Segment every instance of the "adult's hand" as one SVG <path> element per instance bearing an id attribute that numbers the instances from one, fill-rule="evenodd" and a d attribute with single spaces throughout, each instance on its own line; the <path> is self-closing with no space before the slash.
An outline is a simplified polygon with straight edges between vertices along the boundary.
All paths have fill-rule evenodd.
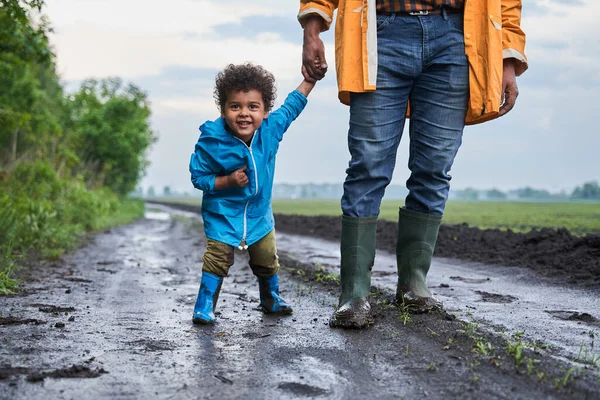
<path id="1" fill-rule="evenodd" d="M 305 79 L 309 81 L 313 81 L 320 80 L 324 77 L 328 67 L 326 62 L 324 45 L 319 36 L 324 22 L 321 17 L 316 15 L 307 17 L 304 29 L 304 35 L 302 61 L 303 65 L 302 72 Z"/>
<path id="2" fill-rule="evenodd" d="M 499 116 L 503 116 L 512 110 L 515 104 L 517 98 L 519 94 L 518 88 L 516 80 L 515 65 L 516 60 L 510 58 L 504 60 L 503 70 L 502 87 L 502 91 L 504 99 L 503 104 L 500 109 Z"/>

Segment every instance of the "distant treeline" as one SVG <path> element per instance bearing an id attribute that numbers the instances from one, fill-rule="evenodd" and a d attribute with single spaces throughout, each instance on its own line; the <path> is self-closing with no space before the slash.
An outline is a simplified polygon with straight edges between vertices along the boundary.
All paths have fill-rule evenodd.
<path id="1" fill-rule="evenodd" d="M 522 188 L 505 192 L 496 189 L 484 190 L 479 190 L 471 188 L 460 190 L 451 191 L 452 196 L 457 199 L 464 200 L 529 200 L 552 201 L 586 200 L 595 201 L 600 201 L 600 187 L 597 181 L 584 183 L 581 187 L 577 187 L 570 193 L 565 191 L 557 193 L 552 193 L 543 189 L 536 189 L 529 187 Z"/>
<path id="2" fill-rule="evenodd" d="M 140 215 L 144 205 L 125 200 L 125 196 L 135 188 L 148 163 L 144 153 L 156 138 L 150 128 L 150 109 L 146 94 L 133 85 L 124 85 L 119 78 L 84 81 L 75 93 L 66 93 L 56 71 L 54 54 L 49 44 L 50 23 L 43 14 L 44 0 L 0 0 L 0 293 L 10 291 L 15 282 L 9 278 L 19 260 L 31 250 L 40 255 L 55 257 L 73 245 L 79 233 L 104 227 Z"/>
<path id="3" fill-rule="evenodd" d="M 503 201 L 535 200 L 544 201 L 562 201 L 579 200 L 600 201 L 600 187 L 598 182 L 588 182 L 570 192 L 551 193 L 546 190 L 532 188 L 528 187 L 504 192 L 497 189 L 481 190 L 470 188 L 450 191 L 450 199 L 472 201 L 486 200 Z M 308 183 L 306 184 L 275 184 L 273 190 L 273 198 L 278 199 L 338 199 L 342 196 L 343 184 L 320 184 Z M 172 190 L 170 186 L 164 186 L 160 191 L 151 186 L 144 191 L 140 186 L 132 193 L 138 197 L 200 197 L 201 193 L 197 191 L 191 191 L 179 192 Z M 385 199 L 404 199 L 408 193 L 406 187 L 401 185 L 389 185 L 386 190 Z"/>

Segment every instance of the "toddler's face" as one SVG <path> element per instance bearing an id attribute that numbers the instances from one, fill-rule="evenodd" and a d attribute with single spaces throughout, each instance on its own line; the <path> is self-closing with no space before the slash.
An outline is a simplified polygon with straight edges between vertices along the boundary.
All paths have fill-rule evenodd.
<path id="1" fill-rule="evenodd" d="M 263 121 L 268 116 L 268 112 L 266 112 L 261 92 L 254 89 L 247 92 L 242 91 L 232 92 L 228 94 L 228 98 L 222 111 L 222 116 L 226 121 L 229 128 L 234 135 L 245 142 L 249 142 L 252 138 L 255 131 L 259 128 Z"/>

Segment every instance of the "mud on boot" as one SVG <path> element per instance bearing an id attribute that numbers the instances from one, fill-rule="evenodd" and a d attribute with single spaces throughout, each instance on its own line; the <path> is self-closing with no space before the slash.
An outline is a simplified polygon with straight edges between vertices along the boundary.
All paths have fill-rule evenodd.
<path id="1" fill-rule="evenodd" d="M 216 307 L 223 279 L 223 278 L 204 271 L 202 275 L 200 286 L 196 303 L 195 304 L 192 320 L 194 324 L 214 324 L 216 318 L 214 314 Z"/>
<path id="2" fill-rule="evenodd" d="M 367 299 L 353 299 L 340 305 L 331 317 L 328 324 L 333 328 L 360 329 L 364 328 L 374 323 L 371 314 L 371 309 L 370 304 Z"/>
<path id="3" fill-rule="evenodd" d="M 364 328 L 373 323 L 368 296 L 370 291 L 371 271 L 375 256 L 377 217 L 351 217 L 343 215 L 342 220 L 341 249 L 341 268 L 340 273 L 341 293 L 338 307 L 329 320 L 330 327 L 350 328 L 359 329 Z"/>
<path id="4" fill-rule="evenodd" d="M 272 276 L 267 278 L 258 276 L 260 299 L 260 308 L 266 313 L 291 314 L 293 311 L 292 307 L 282 298 L 279 295 L 278 273 L 277 273 Z"/>
<path id="5" fill-rule="evenodd" d="M 426 277 L 430 267 L 442 217 L 421 213 L 400 208 L 399 213 L 397 242 L 396 251 L 398 271 L 398 281 L 396 297 L 396 301 L 410 312 L 417 313 L 424 313 L 443 308 L 442 303 L 433 297 L 426 284 Z"/>

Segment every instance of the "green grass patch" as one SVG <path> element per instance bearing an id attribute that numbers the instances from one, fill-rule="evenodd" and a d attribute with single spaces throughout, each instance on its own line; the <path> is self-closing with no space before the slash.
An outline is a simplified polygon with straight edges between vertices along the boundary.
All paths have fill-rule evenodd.
<path id="1" fill-rule="evenodd" d="M 455 201 L 448 201 L 443 223 L 448 224 L 465 224 L 483 229 L 497 228 L 502 229 L 510 229 L 517 232 L 527 232 L 534 228 L 566 228 L 575 235 L 582 235 L 593 233 L 600 233 L 600 203 L 567 202 L 563 203 L 547 202 L 543 203 L 525 202 L 491 202 L 483 201 L 477 202 Z M 341 215 L 340 200 L 282 200 L 278 199 L 273 201 L 273 213 L 315 216 L 320 215 L 334 216 Z M 399 206 L 403 205 L 403 201 L 382 201 L 380 218 L 397 222 Z M 155 200 L 200 205 L 202 199 L 194 197 L 174 198 L 158 198 Z"/>
<path id="2" fill-rule="evenodd" d="M 78 245 L 84 233 L 106 229 L 116 225 L 125 224 L 143 216 L 145 206 L 143 201 L 138 199 L 122 199 L 106 188 L 94 190 L 88 190 L 80 178 L 59 179 L 54 171 L 48 164 L 41 162 L 21 163 L 13 172 L 9 180 L 0 185 L 0 294 L 8 294 L 14 291 L 18 283 L 13 277 L 19 259 L 34 252 L 48 259 L 58 259 L 62 254 Z"/>
<path id="3" fill-rule="evenodd" d="M 17 287 L 19 282 L 11 277 L 11 276 L 17 267 L 16 258 L 12 252 L 13 243 L 9 243 L 3 250 L 0 254 L 0 295 L 6 295 L 14 293 Z"/>
<path id="4" fill-rule="evenodd" d="M 508 229 L 519 232 L 527 232 L 534 228 L 566 228 L 574 234 L 600 233 L 600 203 L 535 203 L 513 202 L 475 202 L 449 201 L 442 222 L 446 224 L 460 224 L 465 223 L 470 226 L 485 229 L 495 228 Z M 341 214 L 339 201 L 335 200 L 326 201 L 322 200 L 274 200 L 273 205 L 274 213 L 308 215 L 324 215 L 335 216 Z M 382 201 L 380 218 L 397 222 L 398 214 L 398 208 L 404 203 L 400 201 Z"/>
<path id="5" fill-rule="evenodd" d="M 143 217 L 145 210 L 145 204 L 143 200 L 137 199 L 123 199 L 114 212 L 102 216 L 97 220 L 95 230 L 101 230 L 120 225 L 128 224 L 138 219 Z"/>

